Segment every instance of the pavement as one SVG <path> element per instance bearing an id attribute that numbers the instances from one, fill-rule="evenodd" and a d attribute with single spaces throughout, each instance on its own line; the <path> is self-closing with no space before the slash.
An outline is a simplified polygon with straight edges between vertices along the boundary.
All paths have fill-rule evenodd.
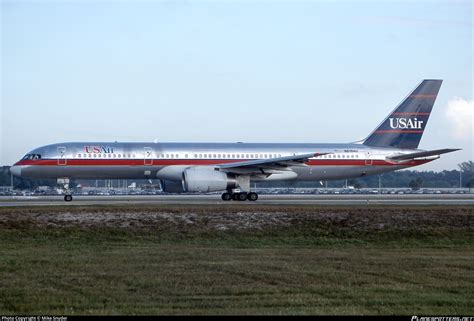
<path id="1" fill-rule="evenodd" d="M 73 202 L 65 202 L 62 196 L 6 196 L 0 197 L 0 207 L 35 206 L 60 206 L 123 205 L 204 205 L 241 204 L 245 206 L 254 204 L 265 205 L 380 205 L 474 205 L 474 194 L 384 194 L 380 195 L 376 194 L 365 195 L 357 194 L 328 194 L 324 195 L 304 194 L 283 194 L 259 195 L 259 199 L 256 202 L 222 201 L 219 194 L 213 194 L 211 195 L 148 195 L 144 196 L 140 195 L 106 196 L 74 196 Z"/>

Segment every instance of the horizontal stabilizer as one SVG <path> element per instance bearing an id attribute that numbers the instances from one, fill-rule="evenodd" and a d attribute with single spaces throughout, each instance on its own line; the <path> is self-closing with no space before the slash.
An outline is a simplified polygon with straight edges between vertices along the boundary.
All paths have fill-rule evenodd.
<path id="1" fill-rule="evenodd" d="M 422 157 L 426 157 L 444 154 L 460 150 L 461 149 L 440 149 L 438 150 L 426 151 L 407 154 L 399 154 L 386 157 L 392 160 L 409 160 Z"/>

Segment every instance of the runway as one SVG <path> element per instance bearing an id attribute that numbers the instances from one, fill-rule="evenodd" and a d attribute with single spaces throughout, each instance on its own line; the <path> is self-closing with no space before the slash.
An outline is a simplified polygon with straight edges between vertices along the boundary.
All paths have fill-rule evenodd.
<path id="1" fill-rule="evenodd" d="M 222 201 L 219 194 L 213 194 L 211 195 L 156 195 L 138 196 L 134 195 L 122 196 L 74 196 L 73 202 L 64 202 L 63 196 L 18 196 L 0 197 L 0 207 L 37 206 L 87 206 L 96 205 L 100 206 L 133 205 L 222 205 L 228 204 L 246 206 L 257 205 L 360 205 L 370 206 L 372 205 L 474 205 L 474 194 L 417 194 L 395 195 L 354 195 L 350 194 L 340 195 L 289 194 L 285 195 L 281 194 L 264 195 L 260 195 L 257 202 Z"/>

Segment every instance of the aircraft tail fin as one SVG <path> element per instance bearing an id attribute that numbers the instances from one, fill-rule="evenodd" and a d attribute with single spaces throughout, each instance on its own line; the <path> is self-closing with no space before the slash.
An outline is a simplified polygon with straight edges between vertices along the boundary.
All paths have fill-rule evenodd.
<path id="1" fill-rule="evenodd" d="M 376 147 L 390 147 L 412 149 L 417 149 L 429 117 L 443 80 L 429 79 L 421 82 L 391 113 L 363 142 L 364 145 Z"/>

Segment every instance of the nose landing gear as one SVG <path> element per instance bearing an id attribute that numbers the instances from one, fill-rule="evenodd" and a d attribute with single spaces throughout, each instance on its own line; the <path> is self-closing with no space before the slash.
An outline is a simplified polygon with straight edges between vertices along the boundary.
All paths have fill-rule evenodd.
<path id="1" fill-rule="evenodd" d="M 57 179 L 57 183 L 63 191 L 64 195 L 64 201 L 69 202 L 71 202 L 73 198 L 72 195 L 69 185 L 70 181 L 68 178 L 59 178 L 61 179 Z"/>

